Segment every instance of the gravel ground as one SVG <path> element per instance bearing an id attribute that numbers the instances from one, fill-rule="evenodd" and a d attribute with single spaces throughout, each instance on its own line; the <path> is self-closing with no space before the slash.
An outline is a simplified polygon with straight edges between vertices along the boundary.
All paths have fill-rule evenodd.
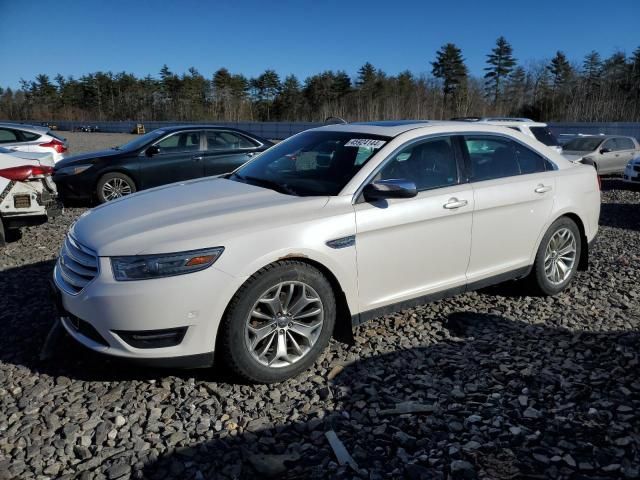
<path id="1" fill-rule="evenodd" d="M 77 132 L 60 132 L 60 135 L 68 140 L 69 144 L 69 150 L 67 156 L 73 155 L 81 153 L 110 148 L 114 146 L 121 145 L 130 141 L 139 135 L 135 135 L 122 133 L 99 133 Z"/>
<path id="2" fill-rule="evenodd" d="M 640 478 L 640 192 L 627 190 L 618 180 L 605 180 L 600 233 L 592 254 L 590 271 L 580 273 L 567 292 L 552 298 L 524 296 L 522 285 L 513 283 L 467 294 L 372 321 L 358 328 L 352 345 L 335 341 L 314 368 L 298 377 L 275 386 L 236 385 L 219 370 L 175 371 L 143 369 L 94 356 L 63 337 L 52 359 L 40 362 L 39 354 L 54 315 L 47 289 L 54 258 L 68 226 L 84 209 L 71 209 L 49 224 L 31 228 L 0 254 L 0 478 L 176 478 L 185 479 L 274 477 L 285 478 L 397 478 L 420 479 L 477 478 L 505 479 L 542 478 Z M 346 465 L 340 465 L 325 433 L 333 431 L 352 457 Z M 74 148 L 80 148 L 80 138 L 97 138 L 97 134 L 74 134 Z"/>

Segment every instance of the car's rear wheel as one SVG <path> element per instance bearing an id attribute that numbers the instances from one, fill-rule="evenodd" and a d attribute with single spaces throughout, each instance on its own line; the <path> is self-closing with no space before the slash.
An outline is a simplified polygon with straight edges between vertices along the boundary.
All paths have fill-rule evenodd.
<path id="1" fill-rule="evenodd" d="M 134 181 L 128 176 L 122 173 L 116 172 L 103 175 L 98 182 L 96 194 L 99 202 L 104 203 L 136 192 L 136 186 Z"/>
<path id="2" fill-rule="evenodd" d="M 218 334 L 221 357 L 237 375 L 248 381 L 262 383 L 278 382 L 295 375 L 308 368 L 328 345 L 335 324 L 336 308 L 334 293 L 330 284 L 321 272 L 307 263 L 296 261 L 283 261 L 267 266 L 251 277 L 238 291 L 229 305 Z"/>
<path id="3" fill-rule="evenodd" d="M 577 271 L 582 248 L 580 232 L 575 222 L 567 217 L 562 217 L 554 222 L 550 227 L 543 238 L 537 253 L 532 274 L 532 279 L 535 285 L 540 292 L 547 295 L 554 295 L 565 289 Z"/>
<path id="4" fill-rule="evenodd" d="M 3 222 L 1 218 L 0 219 L 0 247 L 2 247 L 6 245 L 6 235 Z"/>

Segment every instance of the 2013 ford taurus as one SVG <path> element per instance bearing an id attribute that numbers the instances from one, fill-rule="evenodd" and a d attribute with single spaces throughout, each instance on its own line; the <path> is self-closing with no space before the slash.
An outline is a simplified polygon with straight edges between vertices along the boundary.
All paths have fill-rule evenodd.
<path id="1" fill-rule="evenodd" d="M 381 122 L 365 124 L 331 125 L 303 132 L 271 148 L 224 178 L 209 178 L 164 186 L 119 199 L 87 212 L 71 227 L 53 272 L 62 323 L 71 336 L 90 349 L 110 355 L 159 363 L 196 366 L 211 365 L 214 358 L 227 364 L 237 375 L 254 382 L 277 382 L 305 370 L 327 346 L 334 329 L 356 325 L 370 318 L 421 303 L 511 279 L 530 278 L 532 287 L 549 296 L 564 290 L 579 269 L 587 267 L 589 244 L 597 233 L 601 193 L 594 168 L 572 163 L 532 138 L 503 127 L 462 122 Z"/>

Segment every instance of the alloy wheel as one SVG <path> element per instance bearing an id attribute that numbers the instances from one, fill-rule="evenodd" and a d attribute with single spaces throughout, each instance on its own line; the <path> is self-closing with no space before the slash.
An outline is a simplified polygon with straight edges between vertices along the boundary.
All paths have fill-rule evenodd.
<path id="1" fill-rule="evenodd" d="M 273 368 L 287 367 L 305 357 L 311 350 L 318 340 L 324 323 L 324 308 L 318 293 L 308 284 L 298 281 L 285 281 L 277 284 L 262 294 L 252 308 L 246 320 L 245 333 L 245 344 L 252 357 L 261 364 Z"/>
<path id="2" fill-rule="evenodd" d="M 109 201 L 128 195 L 132 193 L 132 188 L 127 181 L 121 178 L 116 177 L 110 179 L 105 182 L 102 188 L 102 193 L 105 200 Z"/>
<path id="3" fill-rule="evenodd" d="M 552 235 L 545 250 L 544 263 L 545 274 L 548 281 L 554 285 L 560 285 L 568 279 L 572 272 L 576 261 L 577 247 L 577 242 L 574 234 L 569 228 L 561 228 Z"/>

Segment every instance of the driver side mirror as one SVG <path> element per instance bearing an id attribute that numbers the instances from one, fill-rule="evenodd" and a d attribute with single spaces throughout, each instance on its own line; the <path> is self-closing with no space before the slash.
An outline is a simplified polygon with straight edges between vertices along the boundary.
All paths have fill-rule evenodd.
<path id="1" fill-rule="evenodd" d="M 599 150 L 600 154 L 604 154 L 609 153 L 612 151 L 610 148 L 602 148 Z"/>
<path id="2" fill-rule="evenodd" d="M 160 153 L 160 148 L 156 145 L 152 145 L 146 149 L 145 153 L 147 157 L 151 157 L 159 153 Z"/>
<path id="3" fill-rule="evenodd" d="M 385 180 L 380 180 L 367 184 L 363 190 L 363 196 L 366 201 L 372 201 L 391 198 L 411 198 L 417 196 L 417 189 L 415 183 L 411 181 L 403 179 L 389 179 Z"/>

